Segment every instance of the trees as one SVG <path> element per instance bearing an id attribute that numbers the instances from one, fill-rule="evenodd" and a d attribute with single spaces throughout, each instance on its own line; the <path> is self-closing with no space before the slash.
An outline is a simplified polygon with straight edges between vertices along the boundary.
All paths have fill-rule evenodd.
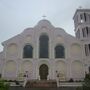
<path id="1" fill-rule="evenodd" d="M 83 85 L 83 90 L 90 90 L 90 73 L 86 74 Z"/>
<path id="2" fill-rule="evenodd" d="M 9 90 L 9 83 L 5 82 L 5 80 L 0 80 L 0 90 Z"/>
<path id="3" fill-rule="evenodd" d="M 89 73 L 85 75 L 85 78 L 83 82 L 82 87 L 77 87 L 77 89 L 75 90 L 90 90 L 90 73 Z"/>

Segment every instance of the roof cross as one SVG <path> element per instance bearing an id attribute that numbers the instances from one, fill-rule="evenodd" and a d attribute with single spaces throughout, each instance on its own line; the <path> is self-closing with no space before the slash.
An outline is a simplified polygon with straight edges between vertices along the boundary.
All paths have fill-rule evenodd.
<path id="1" fill-rule="evenodd" d="M 44 20 L 46 17 L 45 15 L 42 16 Z"/>

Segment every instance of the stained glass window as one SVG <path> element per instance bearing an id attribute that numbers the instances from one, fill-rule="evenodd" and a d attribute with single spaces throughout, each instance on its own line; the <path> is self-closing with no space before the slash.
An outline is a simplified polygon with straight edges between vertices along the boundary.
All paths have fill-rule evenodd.
<path id="1" fill-rule="evenodd" d="M 26 45 L 23 50 L 23 58 L 32 58 L 33 56 L 33 47 L 30 45 Z"/>
<path id="2" fill-rule="evenodd" d="M 48 44 L 49 39 L 47 35 L 42 35 L 41 37 L 40 35 L 39 42 L 39 57 L 42 58 L 48 58 L 49 57 L 48 50 L 49 45 Z"/>
<path id="3" fill-rule="evenodd" d="M 65 53 L 64 46 L 60 45 L 57 45 L 55 48 L 55 58 L 65 58 Z"/>

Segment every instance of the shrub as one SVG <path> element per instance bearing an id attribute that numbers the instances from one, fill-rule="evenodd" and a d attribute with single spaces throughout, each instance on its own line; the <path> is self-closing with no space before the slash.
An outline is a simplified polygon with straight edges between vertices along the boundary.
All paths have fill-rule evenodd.
<path id="1" fill-rule="evenodd" d="M 5 80 L 0 80 L 0 90 L 9 90 L 9 83 L 5 82 Z"/>

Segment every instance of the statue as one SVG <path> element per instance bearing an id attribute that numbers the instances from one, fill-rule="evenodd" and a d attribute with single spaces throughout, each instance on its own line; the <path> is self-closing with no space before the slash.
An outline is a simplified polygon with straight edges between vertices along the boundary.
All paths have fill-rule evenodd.
<path id="1" fill-rule="evenodd" d="M 56 78 L 57 82 L 57 86 L 61 85 L 60 84 L 60 81 L 65 81 L 65 77 L 64 73 L 63 73 L 60 71 L 56 71 L 56 75 L 57 79 Z"/>
<path id="2" fill-rule="evenodd" d="M 24 88 L 28 80 L 28 71 L 25 71 L 25 73 L 23 77 L 24 77 L 24 86 L 23 84 Z"/>

